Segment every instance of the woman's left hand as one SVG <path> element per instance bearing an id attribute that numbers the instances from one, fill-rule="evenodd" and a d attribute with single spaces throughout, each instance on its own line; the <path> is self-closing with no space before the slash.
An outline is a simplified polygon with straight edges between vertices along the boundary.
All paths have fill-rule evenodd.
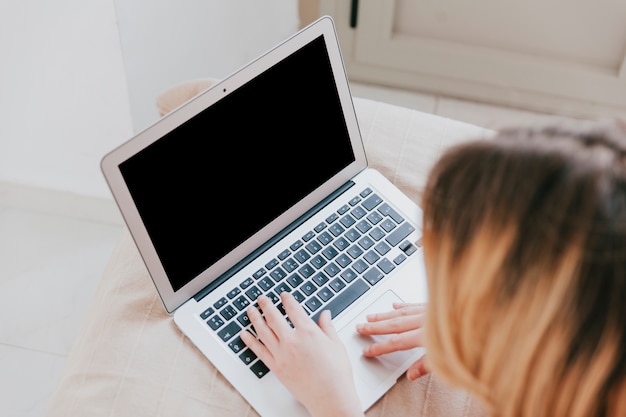
<path id="1" fill-rule="evenodd" d="M 269 368 L 313 416 L 362 416 L 359 399 L 356 393 L 350 362 L 343 344 L 332 325 L 329 311 L 324 311 L 319 318 L 319 326 L 315 324 L 291 294 L 283 292 L 280 297 L 293 328 L 269 298 L 261 295 L 257 301 L 264 318 L 257 308 L 251 306 L 246 310 L 259 339 L 247 331 L 241 332 L 241 337 L 244 342 Z"/>

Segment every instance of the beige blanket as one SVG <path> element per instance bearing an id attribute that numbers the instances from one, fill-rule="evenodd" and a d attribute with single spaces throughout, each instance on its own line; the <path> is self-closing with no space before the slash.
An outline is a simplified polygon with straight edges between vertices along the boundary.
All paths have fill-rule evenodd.
<path id="1" fill-rule="evenodd" d="M 137 417 L 257 416 L 255 412 L 210 363 L 180 332 L 164 309 L 128 231 L 125 230 L 107 266 L 81 332 L 71 353 L 58 388 L 52 397 L 46 416 L 51 417 L 72 416 L 81 417 L 96 416 Z M 444 148 L 467 139 L 489 137 L 491 132 L 474 126 L 429 114 L 368 100 L 355 98 L 355 104 L 370 165 L 378 169 L 417 202 L 429 168 Z M 389 416 L 473 417 L 482 415 L 478 405 L 464 392 L 449 388 L 434 376 L 427 375 L 412 383 L 404 377 L 367 412 L 368 417 Z M 173 87 L 158 98 L 157 105 L 162 115 L 210 85 L 210 80 L 199 80 Z"/>

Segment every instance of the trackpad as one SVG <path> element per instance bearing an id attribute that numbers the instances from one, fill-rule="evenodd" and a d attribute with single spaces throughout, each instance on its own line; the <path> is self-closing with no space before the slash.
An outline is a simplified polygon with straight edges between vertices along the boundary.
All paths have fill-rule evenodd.
<path id="1" fill-rule="evenodd" d="M 405 372 L 408 367 L 425 352 L 421 348 L 387 354 L 374 358 L 365 357 L 362 352 L 365 347 L 375 342 L 383 341 L 391 336 L 389 335 L 364 336 L 357 333 L 355 328 L 357 323 L 366 323 L 366 315 L 393 310 L 392 303 L 402 301 L 397 295 L 390 290 L 382 295 L 360 313 L 349 323 L 339 331 L 339 335 L 345 345 L 351 360 L 356 382 L 361 382 L 372 388 L 391 387 L 400 375 Z"/>

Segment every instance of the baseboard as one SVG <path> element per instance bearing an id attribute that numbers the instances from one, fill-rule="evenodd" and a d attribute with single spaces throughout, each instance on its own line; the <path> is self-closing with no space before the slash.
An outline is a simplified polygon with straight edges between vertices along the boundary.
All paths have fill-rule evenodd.
<path id="1" fill-rule="evenodd" d="M 115 203 L 112 198 L 110 199 L 81 195 L 69 192 L 36 187 L 5 182 L 0 182 L 0 206 L 36 211 L 55 215 L 64 216 L 106 224 L 123 225 L 123 220 Z"/>

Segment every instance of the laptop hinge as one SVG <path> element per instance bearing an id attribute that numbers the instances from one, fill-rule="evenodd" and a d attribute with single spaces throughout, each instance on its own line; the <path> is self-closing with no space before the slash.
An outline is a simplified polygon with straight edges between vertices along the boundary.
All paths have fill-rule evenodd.
<path id="1" fill-rule="evenodd" d="M 306 221 L 342 194 L 356 184 L 352 181 L 348 181 L 301 216 L 258 248 L 213 281 L 194 296 L 195 301 L 199 301 L 259 256 Z"/>

